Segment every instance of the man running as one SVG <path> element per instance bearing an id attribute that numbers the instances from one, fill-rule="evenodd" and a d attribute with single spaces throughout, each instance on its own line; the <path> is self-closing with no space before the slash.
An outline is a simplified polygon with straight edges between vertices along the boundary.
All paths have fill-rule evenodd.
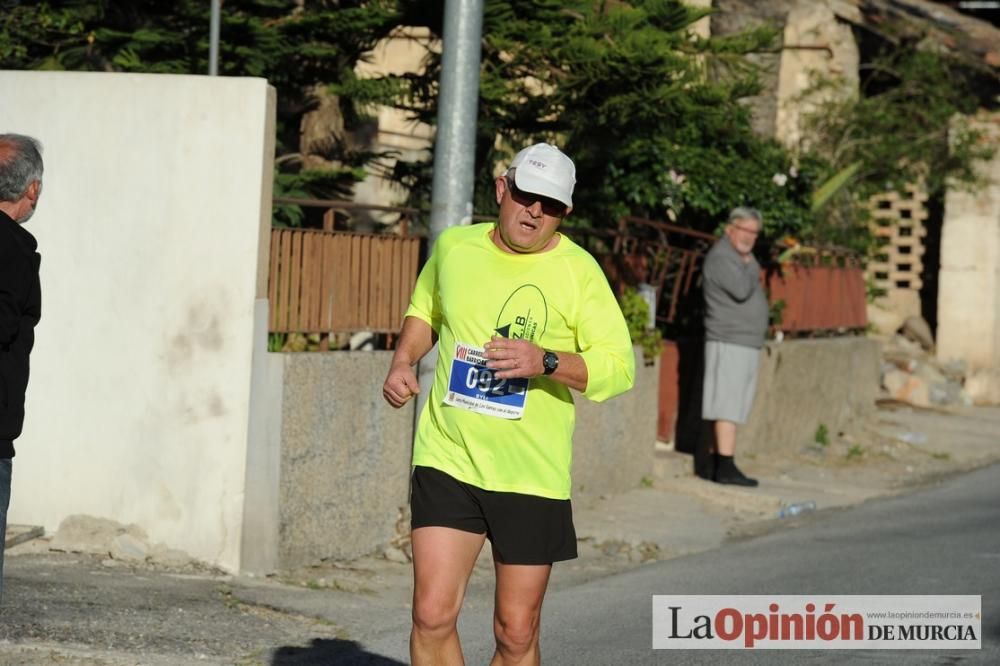
<path id="1" fill-rule="evenodd" d="M 487 537 L 491 541 L 496 577 L 494 624 L 496 650 L 492 664 L 539 664 L 539 616 L 553 562 L 576 558 L 577 552 L 570 499 L 572 443 L 575 414 L 571 389 L 600 402 L 631 389 L 634 379 L 634 354 L 626 323 L 605 276 L 591 255 L 556 230 L 572 209 L 576 166 L 555 147 L 542 143 L 521 150 L 494 186 L 499 212 L 497 223 L 452 227 L 442 233 L 416 285 L 382 394 L 397 409 L 421 391 L 413 367 L 437 342 L 440 349 L 432 388 L 420 417 L 414 444 L 411 504 L 414 590 L 410 651 L 413 664 L 463 664 L 456 622 L 474 565 Z"/>

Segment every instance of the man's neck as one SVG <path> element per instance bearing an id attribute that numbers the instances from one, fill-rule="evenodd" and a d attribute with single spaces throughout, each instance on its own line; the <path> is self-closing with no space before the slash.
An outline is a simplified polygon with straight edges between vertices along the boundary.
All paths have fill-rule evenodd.
<path id="1" fill-rule="evenodd" d="M 12 221 L 17 222 L 17 218 L 15 216 L 17 212 L 17 205 L 9 202 L 0 202 L 0 213 L 2 213 L 12 220 Z"/>

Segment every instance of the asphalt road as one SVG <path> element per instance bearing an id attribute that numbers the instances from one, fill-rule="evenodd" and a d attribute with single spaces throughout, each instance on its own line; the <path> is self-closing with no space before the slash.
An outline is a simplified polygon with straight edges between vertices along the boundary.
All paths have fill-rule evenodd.
<path id="1" fill-rule="evenodd" d="M 697 555 L 660 562 L 581 584 L 554 583 L 543 612 L 543 661 L 548 665 L 714 664 L 723 663 L 997 664 L 1000 654 L 1000 465 L 952 478 L 926 490 L 837 511 L 825 511 L 774 524 L 775 531 Z M 391 599 L 198 574 L 173 573 L 117 565 L 108 569 L 100 557 L 52 553 L 9 558 L 5 607 L 0 608 L 0 664 L 65 664 L 75 666 L 169 666 L 192 663 L 291 666 L 338 664 L 398 665 L 407 663 L 408 614 L 403 603 Z M 980 651 L 652 651 L 651 596 L 655 594 L 883 595 L 982 595 L 984 648 Z M 475 585 L 459 623 L 469 666 L 488 663 L 492 650 L 490 586 Z"/>
<path id="2" fill-rule="evenodd" d="M 856 664 L 1000 664 L 1000 465 L 951 479 L 933 488 L 840 511 L 803 516 L 774 533 L 698 555 L 666 561 L 550 594 L 543 612 L 543 662 L 547 664 L 598 665 L 755 663 L 780 664 L 817 663 Z M 983 650 L 923 651 L 847 650 L 783 651 L 651 650 L 651 598 L 653 594 L 983 595 Z M 492 650 L 488 604 L 476 603 L 459 621 L 468 664 L 488 663 Z M 365 645 L 369 653 L 406 661 L 405 639 L 396 635 Z"/>

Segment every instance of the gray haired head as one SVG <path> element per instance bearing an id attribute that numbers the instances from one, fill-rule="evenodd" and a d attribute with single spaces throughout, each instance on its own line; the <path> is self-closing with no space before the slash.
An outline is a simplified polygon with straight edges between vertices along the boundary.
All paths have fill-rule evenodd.
<path id="1" fill-rule="evenodd" d="M 751 207 L 741 207 L 743 206 L 732 209 L 728 218 L 728 223 L 731 224 L 738 220 L 753 220 L 757 222 L 760 227 L 762 224 L 762 216 L 759 210 Z"/>
<path id="2" fill-rule="evenodd" d="M 37 181 L 41 182 L 43 174 L 43 161 L 41 155 L 42 150 L 40 142 L 32 137 L 12 133 L 8 134 L 0 134 L 0 202 L 15 202 L 21 199 L 32 182 Z"/>

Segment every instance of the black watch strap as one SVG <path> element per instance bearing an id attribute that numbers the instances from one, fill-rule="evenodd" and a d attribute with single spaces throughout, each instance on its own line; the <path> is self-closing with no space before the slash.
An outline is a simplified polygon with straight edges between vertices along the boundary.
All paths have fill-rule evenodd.
<path id="1" fill-rule="evenodd" d="M 557 370 L 559 363 L 559 358 L 557 354 L 551 351 L 545 350 L 543 357 L 543 361 L 544 375 L 551 375 Z"/>

